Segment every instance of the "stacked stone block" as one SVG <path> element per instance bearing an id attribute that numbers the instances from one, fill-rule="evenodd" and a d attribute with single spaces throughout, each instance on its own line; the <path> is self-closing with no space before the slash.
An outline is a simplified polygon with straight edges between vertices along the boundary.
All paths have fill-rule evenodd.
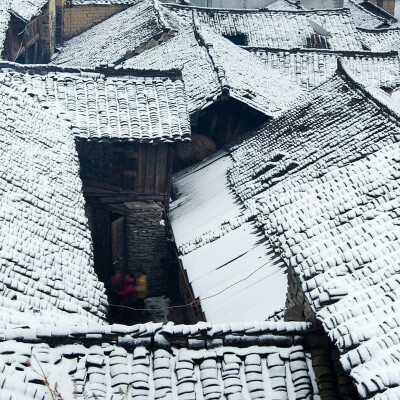
<path id="1" fill-rule="evenodd" d="M 43 62 L 48 62 L 54 53 L 56 42 L 56 4 L 55 0 L 50 0 L 46 6 L 42 9 L 42 13 L 39 17 L 40 25 L 40 31 L 42 51 Z"/>
<path id="2" fill-rule="evenodd" d="M 136 269 L 143 268 L 147 275 L 149 291 L 149 296 L 155 296 L 168 294 L 173 290 L 177 278 L 173 269 L 169 268 L 169 260 L 173 260 L 173 252 L 171 255 L 171 247 L 167 240 L 164 219 L 164 210 L 162 205 L 153 201 L 135 202 L 124 203 L 129 210 L 126 221 L 127 259 L 127 269 L 132 272 Z"/>

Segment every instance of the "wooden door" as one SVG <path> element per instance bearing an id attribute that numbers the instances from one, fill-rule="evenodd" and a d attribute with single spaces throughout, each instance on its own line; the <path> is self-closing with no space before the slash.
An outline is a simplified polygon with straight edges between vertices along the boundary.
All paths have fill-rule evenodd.
<path id="1" fill-rule="evenodd" d="M 111 247 L 113 270 L 114 272 L 118 270 L 124 273 L 125 271 L 125 219 L 124 215 L 111 223 Z"/>

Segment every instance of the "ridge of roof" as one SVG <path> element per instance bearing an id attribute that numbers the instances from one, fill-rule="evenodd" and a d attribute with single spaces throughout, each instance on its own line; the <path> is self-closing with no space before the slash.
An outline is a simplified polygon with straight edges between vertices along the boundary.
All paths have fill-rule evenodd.
<path id="1" fill-rule="evenodd" d="M 250 51 L 262 51 L 274 53 L 282 52 L 287 53 L 303 53 L 308 54 L 312 53 L 319 54 L 327 54 L 349 56 L 355 55 L 359 56 L 374 57 L 394 57 L 399 55 L 399 51 L 393 50 L 382 52 L 377 51 L 357 50 L 335 50 L 331 49 L 309 48 L 294 48 L 288 49 L 263 47 L 251 46 L 239 46 L 244 49 Z"/>
<path id="2" fill-rule="evenodd" d="M 226 338 L 226 344 L 234 343 L 233 337 L 247 336 L 246 347 L 251 342 L 255 345 L 288 344 L 287 337 L 303 335 L 312 330 L 312 324 L 307 322 L 289 321 L 253 321 L 255 322 L 239 323 L 214 324 L 206 322 L 199 322 L 194 325 L 175 324 L 171 321 L 165 324 L 153 322 L 128 326 L 117 324 L 110 325 L 104 324 L 94 324 L 90 326 L 74 327 L 47 326 L 27 329 L 21 328 L 9 330 L 0 330 L 0 341 L 14 340 L 34 343 L 39 342 L 51 342 L 63 340 L 63 343 L 74 343 L 78 338 L 81 343 L 85 342 L 117 340 L 122 344 L 135 344 L 133 339 L 142 340 L 147 337 L 154 340 L 156 336 L 170 337 L 172 343 L 176 337 L 185 338 L 190 344 L 190 340 L 195 338 L 200 339 L 201 337 L 209 339 Z M 235 345 L 241 345 L 236 340 Z"/>
<path id="3" fill-rule="evenodd" d="M 3 60 L 0 63 L 0 69 L 7 68 L 11 68 L 18 72 L 33 72 L 37 74 L 46 74 L 50 72 L 70 73 L 79 74 L 86 73 L 103 74 L 109 77 L 129 76 L 140 77 L 159 77 L 178 78 L 182 79 L 182 68 L 174 68 L 162 70 L 160 69 L 146 69 L 124 68 L 115 68 L 111 66 L 103 66 L 101 65 L 93 67 L 80 67 L 66 66 L 54 64 L 21 64 Z"/>
<path id="4" fill-rule="evenodd" d="M 346 8 L 322 9 L 304 10 L 277 10 L 265 8 L 253 9 L 236 9 L 214 8 L 202 7 L 169 3 L 163 3 L 163 6 L 173 9 L 174 8 L 190 10 L 193 9 L 209 13 L 224 12 L 235 14 L 233 13 L 246 14 L 262 13 L 281 14 L 296 14 L 300 15 L 307 14 L 327 14 L 331 13 L 336 14 L 340 14 L 344 11 L 346 13 L 350 13 L 350 9 Z"/>
<path id="5" fill-rule="evenodd" d="M 360 27 L 357 27 L 357 30 L 367 33 L 386 33 L 392 31 L 400 31 L 400 27 L 395 27 L 383 28 L 377 29 L 379 28 L 373 29 L 364 28 Z"/>
<path id="6" fill-rule="evenodd" d="M 216 73 L 216 75 L 221 87 L 221 95 L 224 97 L 229 97 L 230 93 L 230 86 L 228 82 L 224 68 L 216 62 L 210 51 L 213 46 L 211 43 L 207 42 L 201 32 L 200 23 L 198 19 L 197 11 L 193 9 L 192 13 L 193 17 L 193 27 L 194 35 L 200 46 L 204 48 Z"/>

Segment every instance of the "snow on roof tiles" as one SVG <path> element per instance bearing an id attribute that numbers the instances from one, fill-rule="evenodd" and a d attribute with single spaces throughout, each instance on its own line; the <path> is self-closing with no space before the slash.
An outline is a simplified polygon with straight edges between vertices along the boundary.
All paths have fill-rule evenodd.
<path id="1" fill-rule="evenodd" d="M 0 280 L 1 284 L 0 309 L 0 329 L 19 326 L 85 325 L 99 323 L 105 314 L 107 303 L 103 285 L 98 281 L 93 268 L 92 243 L 84 211 L 84 199 L 82 194 L 78 160 L 71 131 L 52 114 L 46 113 L 30 98 L 0 84 L 1 95 L 0 100 L 0 142 L 0 190 L 1 194 L 0 213 Z"/>
<path id="2" fill-rule="evenodd" d="M 44 399 L 47 389 L 40 381 L 40 367 L 47 375 L 51 386 L 57 385 L 64 399 L 72 398 L 74 388 L 79 399 L 85 397 L 82 393 L 83 385 L 88 398 L 95 394 L 100 399 L 118 398 L 121 390 L 125 393 L 128 385 L 132 384 L 129 398 L 153 399 L 204 398 L 311 398 L 318 394 L 311 366 L 311 358 L 303 346 L 307 325 L 281 322 L 280 328 L 269 330 L 266 323 L 236 326 L 220 325 L 213 326 L 203 323 L 193 326 L 174 326 L 171 322 L 163 327 L 156 324 L 137 325 L 130 327 L 116 325 L 75 334 L 67 330 L 54 332 L 54 336 L 40 336 L 40 344 L 35 339 L 35 332 L 28 333 L 31 338 L 22 343 L 12 340 L 0 342 L 0 369 L 2 373 L 2 397 L 9 399 Z"/>
<path id="3" fill-rule="evenodd" d="M 3 62 L 0 66 L 0 81 L 9 86 L 25 92 L 37 99 L 42 106 L 52 109 L 65 119 L 71 122 L 74 135 L 79 139 L 106 141 L 118 140 L 148 142 L 172 142 L 189 140 L 191 135 L 189 117 L 187 110 L 184 85 L 180 71 L 143 71 L 125 70 L 121 73 L 108 68 L 86 69 L 62 68 L 54 66 L 32 66 L 26 67 Z"/>
<path id="4" fill-rule="evenodd" d="M 359 29 L 361 40 L 369 47 L 371 51 L 381 52 L 390 51 L 400 51 L 400 28 L 393 28 L 391 29 L 383 29 L 375 30 Z"/>
<path id="5" fill-rule="evenodd" d="M 182 17 L 187 23 L 191 23 L 193 13 L 197 15 L 200 22 L 212 28 L 218 33 L 231 36 L 238 35 L 245 35 L 249 46 L 264 47 L 272 47 L 284 49 L 314 47 L 314 32 L 308 22 L 307 18 L 319 24 L 331 33 L 332 37 L 327 39 L 329 48 L 335 50 L 362 50 L 358 32 L 355 26 L 349 10 L 342 9 L 330 10 L 303 11 L 271 10 L 227 10 L 200 8 L 170 4 L 164 4 L 161 8 L 167 8 Z"/>
<path id="6" fill-rule="evenodd" d="M 275 0 L 274 2 L 265 7 L 266 9 L 273 10 L 299 10 L 304 9 L 300 3 L 287 0 Z"/>
<path id="7" fill-rule="evenodd" d="M 136 4 L 141 0 L 68 0 L 68 4 L 70 4 L 74 6 L 81 5 L 132 5 Z"/>
<path id="8" fill-rule="evenodd" d="M 387 23 L 387 20 L 379 16 L 378 16 L 367 10 L 358 3 L 351 0 L 344 0 L 344 7 L 349 8 L 352 16 L 354 20 L 355 25 L 360 28 L 371 29 L 375 29 Z"/>
<path id="9" fill-rule="evenodd" d="M 231 149 L 234 163 L 229 173 L 229 179 L 242 203 L 256 215 L 255 221 L 260 225 L 271 242 L 280 252 L 285 262 L 297 272 L 307 297 L 328 334 L 341 352 L 341 363 L 354 379 L 361 398 L 368 398 L 378 393 L 384 393 L 390 387 L 400 386 L 397 342 L 400 322 L 396 316 L 400 310 L 398 276 L 400 269 L 399 225 L 398 200 L 400 196 L 399 161 L 400 116 L 386 107 L 345 72 L 339 68 L 339 74 L 300 99 L 292 109 Z"/>
<path id="10" fill-rule="evenodd" d="M 125 68 L 152 69 L 171 68 L 183 68 L 182 73 L 184 79 L 187 95 L 189 112 L 192 113 L 200 109 L 221 95 L 221 86 L 208 55 L 206 48 L 200 46 L 192 30 L 190 29 L 181 32 L 167 42 L 146 51 L 139 55 L 128 60 L 121 65 Z"/>
<path id="11" fill-rule="evenodd" d="M 5 2 L 0 2 L 0 54 L 1 54 L 3 50 L 9 24 L 10 19 L 9 6 L 7 1 Z"/>
<path id="12" fill-rule="evenodd" d="M 274 116 L 280 113 L 294 97 L 301 94 L 302 90 L 287 80 L 282 79 L 279 75 L 270 69 L 267 69 L 263 63 L 250 53 L 240 48 L 221 36 L 202 26 L 194 31 L 189 27 L 181 30 L 174 38 L 162 44 L 126 61 L 122 66 L 144 69 L 165 67 L 169 68 L 178 67 L 184 67 L 182 72 L 187 92 L 189 112 L 192 114 L 217 100 L 222 96 L 230 96 L 270 116 Z"/>
<path id="13" fill-rule="evenodd" d="M 10 2 L 10 12 L 14 14 L 25 21 L 28 22 L 33 18 L 38 16 L 41 12 L 42 8 L 50 1 L 48 0 L 6 0 Z"/>
<path id="14" fill-rule="evenodd" d="M 284 264 L 278 259 L 267 242 L 263 238 L 260 231 L 251 221 L 253 215 L 238 204 L 227 180 L 227 171 L 232 165 L 232 160 L 227 152 L 221 151 L 210 159 L 173 177 L 173 189 L 177 196 L 171 204 L 169 216 L 176 244 L 178 248 L 182 265 L 186 272 L 195 297 L 200 299 L 202 310 L 209 322 L 263 320 L 285 307 L 287 279 Z M 271 290 L 264 290 L 268 283 Z"/>
<path id="15" fill-rule="evenodd" d="M 331 78 L 334 74 L 337 68 L 337 61 L 339 57 L 349 70 L 361 81 L 367 86 L 376 87 L 383 87 L 394 88 L 400 85 L 400 60 L 397 53 L 343 52 L 337 52 L 322 50 L 314 50 L 296 49 L 284 51 L 277 49 L 251 48 L 246 49 L 256 55 L 264 61 L 268 67 L 279 72 L 283 76 L 298 84 L 303 89 L 309 90 Z"/>
<path id="16" fill-rule="evenodd" d="M 123 11 L 116 14 L 81 34 L 73 38 L 66 42 L 61 50 L 52 60 L 51 64 L 85 67 L 93 67 L 99 64 L 113 64 L 125 58 L 126 54 L 135 52 L 139 47 L 144 46 L 153 39 L 160 36 L 169 29 L 160 15 L 156 4 L 149 0 L 143 0 Z"/>

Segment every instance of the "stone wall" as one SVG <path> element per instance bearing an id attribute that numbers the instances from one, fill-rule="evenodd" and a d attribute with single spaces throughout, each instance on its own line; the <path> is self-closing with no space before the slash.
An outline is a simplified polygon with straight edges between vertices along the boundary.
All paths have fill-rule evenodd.
<path id="1" fill-rule="evenodd" d="M 63 40 L 67 40 L 85 31 L 116 13 L 121 11 L 127 8 L 127 5 L 74 5 L 76 6 L 68 5 L 64 7 Z"/>
<path id="2" fill-rule="evenodd" d="M 43 62 L 46 63 L 49 61 L 54 52 L 56 41 L 56 0 L 49 0 L 48 4 L 42 9 L 42 13 L 39 17 L 40 25 L 40 31 L 42 51 Z"/>
<path id="3" fill-rule="evenodd" d="M 321 323 L 317 320 L 316 315 L 305 296 L 299 279 L 293 268 L 288 267 L 288 287 L 286 303 L 286 310 L 284 318 L 287 321 L 307 321 L 313 323 L 314 332 L 308 335 L 306 348 L 311 353 L 313 368 L 320 393 L 321 400 L 354 400 L 358 399 L 357 393 L 348 373 L 344 372 L 339 360 L 339 350 L 333 345 L 324 331 Z"/>
<path id="4" fill-rule="evenodd" d="M 60 45 L 63 43 L 64 19 L 64 7 L 67 0 L 56 0 L 56 45 Z"/>
<path id="5" fill-rule="evenodd" d="M 289 267 L 288 270 L 288 288 L 286 301 L 286 305 L 285 320 L 290 321 L 305 321 L 312 322 L 315 326 L 316 322 L 316 318 L 315 314 L 305 296 L 302 290 L 301 283 L 298 277 L 293 268 Z"/>
<path id="6" fill-rule="evenodd" d="M 139 268 L 143 268 L 147 275 L 149 291 L 149 296 L 170 295 L 177 291 L 177 280 L 178 278 L 176 268 L 172 268 L 173 262 L 176 258 L 173 252 L 171 243 L 167 241 L 164 216 L 164 210 L 161 204 L 151 201 L 123 203 L 128 210 L 126 222 L 127 264 L 128 271 L 133 271 Z"/>
<path id="7" fill-rule="evenodd" d="M 315 374 L 317 384 L 319 388 L 320 396 L 321 400 L 355 400 L 359 399 L 355 386 L 350 379 L 349 374 L 344 371 L 339 360 L 339 351 L 332 343 L 324 332 L 320 329 L 312 333 L 308 334 L 306 338 L 305 349 L 311 354 L 313 370 Z"/>

